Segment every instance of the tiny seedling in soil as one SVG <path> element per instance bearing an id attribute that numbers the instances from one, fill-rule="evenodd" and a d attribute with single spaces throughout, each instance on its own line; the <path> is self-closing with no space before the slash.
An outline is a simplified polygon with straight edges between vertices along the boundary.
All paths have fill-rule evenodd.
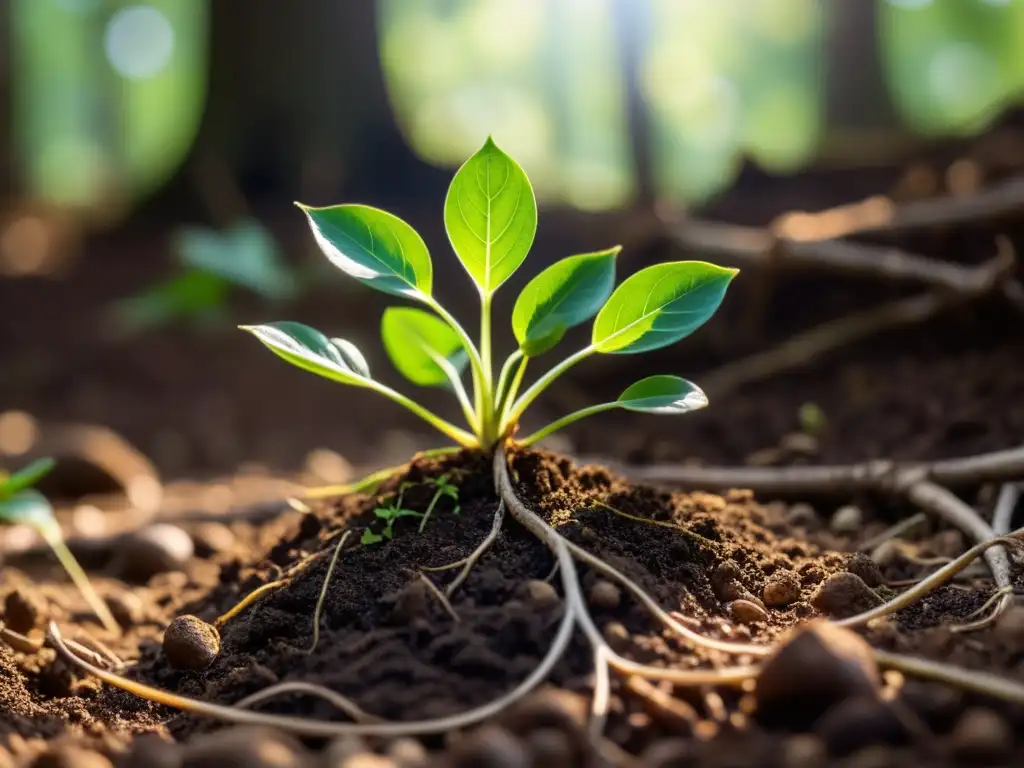
<path id="1" fill-rule="evenodd" d="M 65 544 L 61 530 L 49 501 L 33 487 L 54 468 L 55 462 L 50 458 L 43 458 L 33 462 L 13 474 L 0 472 L 0 524 L 21 524 L 28 525 L 35 529 L 51 549 L 88 604 L 109 631 L 119 634 L 120 628 L 104 602 L 95 592 L 86 574 Z"/>
<path id="2" fill-rule="evenodd" d="M 444 498 L 451 499 L 454 503 L 452 514 L 458 514 L 460 510 L 458 502 L 458 488 L 450 482 L 448 475 L 442 475 L 425 480 L 423 484 L 434 487 L 434 493 L 424 512 L 415 511 L 402 506 L 405 493 L 413 484 L 404 484 L 399 490 L 395 501 L 389 505 L 378 507 L 373 510 L 376 517 L 385 521 L 385 527 L 377 534 L 368 527 L 364 531 L 361 540 L 362 544 L 369 545 L 392 539 L 394 534 L 394 523 L 401 518 L 419 518 L 420 522 L 418 530 L 422 532 L 440 500 Z"/>
<path id="3" fill-rule="evenodd" d="M 455 174 L 444 204 L 444 220 L 451 246 L 472 280 L 481 302 L 480 331 L 476 342 L 434 296 L 433 262 L 424 241 L 411 226 L 390 213 L 366 205 L 346 204 L 320 208 L 301 205 L 317 242 L 332 264 L 365 285 L 421 306 L 392 306 L 383 315 L 381 333 L 386 352 L 397 369 L 415 385 L 449 388 L 460 404 L 468 430 L 443 419 L 409 397 L 375 380 L 362 353 L 348 340 L 329 337 L 298 322 L 281 322 L 243 327 L 279 356 L 300 368 L 346 385 L 371 389 L 409 409 L 461 446 L 489 449 L 514 433 L 520 417 L 539 395 L 571 367 L 596 354 L 635 354 L 663 348 L 692 334 L 715 313 L 737 271 L 700 261 L 666 262 L 642 269 L 615 288 L 615 266 L 620 247 L 567 257 L 546 268 L 526 285 L 515 302 L 510 322 L 518 344 L 496 373 L 492 343 L 492 304 L 495 293 L 526 259 L 537 229 L 537 208 L 531 183 L 519 165 L 490 139 Z M 565 416 L 519 441 L 526 446 L 584 417 L 617 408 L 656 414 L 683 414 L 705 406 L 708 400 L 697 386 L 674 375 L 654 375 L 632 384 L 614 401 L 589 406 Z M 593 319 L 590 343 L 556 363 L 520 393 L 528 363 L 553 349 L 571 328 Z M 468 366 L 472 387 L 472 399 L 462 380 Z"/>

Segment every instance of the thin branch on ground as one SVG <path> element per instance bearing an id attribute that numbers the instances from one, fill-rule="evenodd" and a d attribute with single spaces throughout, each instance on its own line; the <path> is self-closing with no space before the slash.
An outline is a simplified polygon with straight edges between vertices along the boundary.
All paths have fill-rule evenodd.
<path id="1" fill-rule="evenodd" d="M 796 335 L 775 347 L 728 364 L 704 374 L 701 380 L 702 388 L 711 395 L 721 396 L 734 391 L 744 385 L 804 366 L 831 352 L 881 332 L 912 324 L 921 323 L 954 306 L 986 294 L 1003 283 L 1015 266 L 1014 252 L 1006 239 L 1000 237 L 997 255 L 991 261 L 976 267 L 956 267 L 955 290 L 945 286 L 940 290 L 898 300 L 829 321 Z M 938 263 L 943 268 L 952 266 Z"/>
<path id="2" fill-rule="evenodd" d="M 737 488 L 749 489 L 764 495 L 847 494 L 868 491 L 890 491 L 907 484 L 908 479 L 927 480 L 948 488 L 1024 479 L 1024 446 L 962 458 L 917 462 L 896 462 L 888 460 L 873 460 L 854 464 L 786 467 L 723 467 L 662 464 L 643 466 L 623 465 L 607 458 L 580 459 L 581 461 L 602 463 L 636 482 L 667 485 L 695 490 L 720 491 Z"/>

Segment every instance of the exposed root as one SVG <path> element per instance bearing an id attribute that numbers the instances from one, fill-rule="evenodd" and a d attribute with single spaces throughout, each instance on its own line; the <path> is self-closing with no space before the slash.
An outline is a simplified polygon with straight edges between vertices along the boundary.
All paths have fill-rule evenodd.
<path id="1" fill-rule="evenodd" d="M 451 597 L 455 591 L 464 581 L 476 563 L 489 549 L 500 533 L 503 524 L 505 512 L 504 500 L 500 500 L 492 522 L 492 526 L 488 534 L 478 547 L 468 556 L 452 563 L 435 567 L 422 567 L 421 570 L 429 572 L 438 572 L 455 568 L 461 567 L 461 571 L 445 589 L 445 595 Z"/>
<path id="2" fill-rule="evenodd" d="M 942 519 L 966 533 L 977 542 L 987 543 L 995 538 L 996 534 L 992 527 L 979 516 L 973 509 L 948 490 L 930 481 L 921 480 L 911 484 L 906 492 L 911 501 L 928 511 L 934 512 Z M 1011 565 L 1008 555 L 1002 547 L 985 549 L 984 558 L 992 572 L 993 579 L 1000 591 L 1012 585 Z M 1012 595 L 1005 592 L 993 611 L 993 618 L 996 618 L 1012 604 Z M 962 626 L 959 631 L 967 631 Z"/>
<path id="3" fill-rule="evenodd" d="M 1005 534 L 1012 530 L 1014 513 L 1020 499 L 1024 484 L 1020 483 L 1003 483 L 993 513 L 992 528 L 999 535 Z"/>
<path id="4" fill-rule="evenodd" d="M 352 531 L 349 529 L 344 532 L 336 546 L 327 570 L 324 581 L 315 608 L 313 622 L 313 637 L 311 645 L 305 653 L 310 654 L 315 650 L 319 640 L 320 630 L 320 621 L 323 607 L 328 591 L 330 580 L 341 552 Z"/>
<path id="5" fill-rule="evenodd" d="M 280 579 L 262 585 L 251 592 L 243 598 L 230 609 L 215 620 L 214 625 L 218 628 L 222 627 L 225 623 L 239 614 L 258 600 L 265 595 L 278 589 L 286 586 L 290 583 L 290 579 Z"/>
<path id="6" fill-rule="evenodd" d="M 713 550 L 719 550 L 720 544 L 691 531 L 676 523 L 650 519 L 630 514 L 602 501 L 594 501 L 596 505 L 611 512 L 617 516 L 634 522 L 666 528 L 682 535 L 703 546 Z"/>
<path id="7" fill-rule="evenodd" d="M 838 626 L 847 627 L 861 626 L 894 613 L 916 602 L 930 592 L 947 582 L 981 556 L 994 547 L 1006 545 L 1020 549 L 1024 547 L 1024 542 L 1019 537 L 1024 535 L 1024 528 L 1010 536 L 997 537 L 977 545 L 943 567 L 917 582 L 914 586 L 881 605 L 856 615 L 833 622 Z"/>
<path id="8" fill-rule="evenodd" d="M 878 665 L 920 678 L 942 682 L 953 687 L 982 694 L 1011 703 L 1024 704 L 1024 685 L 999 675 L 975 670 L 970 670 L 948 664 L 876 650 L 875 654 Z"/>
<path id="9" fill-rule="evenodd" d="M 48 624 L 47 641 L 64 659 L 106 683 L 145 699 L 187 712 L 235 724 L 262 725 L 313 738 L 330 738 L 347 735 L 394 737 L 443 733 L 476 724 L 499 713 L 517 702 L 544 681 L 567 648 L 572 637 L 573 615 L 567 610 L 561 620 L 551 647 L 533 672 L 511 691 L 487 704 L 459 714 L 433 719 L 405 723 L 389 722 L 339 723 L 318 721 L 300 717 L 251 712 L 240 708 L 209 703 L 156 688 L 108 671 L 77 656 L 63 639 L 55 622 Z"/>
<path id="10" fill-rule="evenodd" d="M 966 617 L 967 622 L 949 627 L 951 632 L 958 633 L 973 631 L 984 628 L 994 623 L 1001 613 L 999 606 L 1004 604 L 1003 601 L 1008 597 L 1012 600 L 1014 589 L 1011 585 L 996 590 L 985 603 Z M 983 615 L 993 604 L 997 608 L 981 618 L 971 621 L 974 617 Z"/>
<path id="11" fill-rule="evenodd" d="M 238 709 L 248 709 L 258 704 L 279 696 L 296 694 L 313 696 L 326 701 L 358 723 L 380 723 L 381 719 L 368 714 L 352 701 L 338 693 L 322 686 L 302 681 L 286 681 L 274 685 L 243 698 L 233 705 Z"/>
<path id="12" fill-rule="evenodd" d="M 427 587 L 440 604 L 447 614 L 456 622 L 460 622 L 459 616 L 444 593 L 434 584 L 432 580 L 423 573 L 419 573 L 418 577 Z"/>

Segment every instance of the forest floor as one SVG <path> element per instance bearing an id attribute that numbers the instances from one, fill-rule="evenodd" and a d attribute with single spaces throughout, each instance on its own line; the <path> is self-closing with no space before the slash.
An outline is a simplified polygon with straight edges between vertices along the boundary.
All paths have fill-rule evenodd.
<path id="1" fill-rule="evenodd" d="M 154 266 L 136 261 L 138 235 L 99 239 L 69 280 L 0 280 L 0 406 L 30 414 L 39 422 L 37 452 L 61 452 L 63 424 L 83 423 L 107 426 L 137 448 L 167 483 L 160 520 L 188 532 L 192 545 L 172 567 L 159 568 L 137 537 L 138 520 L 110 486 L 76 487 L 72 475 L 52 484 L 68 532 L 83 540 L 77 549 L 126 631 L 115 637 L 91 620 L 56 565 L 14 529 L 4 532 L 1 596 L 35 639 L 53 618 L 71 638 L 79 628 L 129 662 L 132 678 L 210 702 L 231 703 L 279 681 L 313 681 L 347 696 L 369 715 L 396 721 L 440 717 L 483 704 L 512 688 L 535 667 L 552 641 L 565 600 L 547 548 L 512 520 L 446 607 L 418 577 L 421 569 L 463 558 L 487 535 L 497 501 L 488 461 L 473 454 L 416 462 L 372 495 L 354 495 L 293 510 L 278 502 L 302 483 L 342 482 L 437 444 L 391 405 L 291 370 L 239 333 L 170 329 L 115 342 L 96 332 L 103 307 L 153 278 Z M 661 463 L 777 467 L 878 460 L 927 461 L 1018 447 L 1024 434 L 1024 348 L 1020 314 L 994 294 L 839 349 L 799 368 L 712 397 L 711 408 L 678 420 L 612 413 L 581 424 L 549 448 L 633 466 Z M 821 601 L 822 584 L 847 569 L 867 583 L 870 604 L 971 546 L 962 533 L 933 519 L 905 534 L 905 546 L 872 569 L 853 554 L 887 527 L 917 511 L 906 501 L 875 493 L 770 496 L 745 490 L 676 492 L 635 484 L 599 466 L 538 450 L 512 456 L 517 494 L 570 540 L 602 556 L 712 637 L 769 642 L 812 615 L 855 613 L 855 607 Z M 593 682 L 592 650 L 576 637 L 541 692 L 479 731 L 409 740 L 297 740 L 175 713 L 73 673 L 48 649 L 29 653 L 0 644 L 0 767 L 64 749 L 61 765 L 227 765 L 345 764 L 344 755 L 375 750 L 379 760 L 350 765 L 424 765 L 477 765 L 589 765 L 610 757 L 587 740 L 584 722 Z M 605 738 L 616 760 L 637 765 L 761 766 L 1014 765 L 1024 761 L 1024 709 L 931 683 L 887 679 L 888 698 L 841 697 L 821 711 L 751 705 L 749 694 L 649 685 L 616 676 Z M 749 308 L 758 296 L 758 269 L 738 278 L 718 318 L 688 342 L 642 361 L 611 359 L 575 371 L 532 418 L 612 397 L 643 373 L 680 373 L 700 384 L 701 374 L 821 322 L 914 293 L 912 285 L 808 271 L 779 274 L 750 334 Z M 951 633 L 994 593 L 983 568 L 937 591 L 864 636 L 875 646 L 997 673 L 1024 683 L 1024 630 L 1003 624 L 964 634 Z M 332 574 L 317 644 L 311 653 L 313 615 L 330 559 L 322 556 L 223 626 L 219 656 L 201 673 L 171 667 L 160 638 L 173 617 L 190 613 L 212 622 L 246 594 L 311 555 L 331 551 L 341 530 L 360 532 L 404 481 L 413 484 L 402 502 L 421 512 L 431 497 L 427 480 L 446 474 L 459 488 L 459 512 L 442 502 L 421 533 L 415 521 L 399 520 L 390 542 L 345 548 Z M 581 567 L 583 589 L 596 622 L 612 647 L 639 661 L 690 669 L 721 665 L 723 655 L 686 646 L 600 575 Z M 971 265 L 990 259 L 998 233 L 1024 247 L 1018 221 L 949 228 L 900 239 L 898 245 L 943 261 Z M 331 288 L 288 310 L 290 317 L 334 332 L 350 320 L 348 338 L 371 350 L 377 326 L 354 320 L 380 311 L 376 297 Z M 345 716 L 321 700 L 291 696 L 260 705 L 262 711 L 344 721 Z M 782 198 L 716 213 L 762 225 L 793 201 Z M 989 519 L 999 487 L 960 488 L 962 499 Z M 734 581 L 759 611 L 744 621 L 729 610 Z M 757 607 L 767 584 L 795 584 L 786 602 Z M 820 205 L 852 199 L 867 183 L 855 180 L 822 196 Z M 261 320 L 270 309 L 243 300 L 238 321 Z M 664 243 L 642 257 L 669 258 Z"/>

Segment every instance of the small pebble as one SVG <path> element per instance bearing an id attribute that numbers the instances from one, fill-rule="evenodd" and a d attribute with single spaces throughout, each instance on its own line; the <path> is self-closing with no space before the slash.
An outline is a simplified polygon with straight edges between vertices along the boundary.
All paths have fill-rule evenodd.
<path id="1" fill-rule="evenodd" d="M 300 768 L 310 764 L 311 760 L 300 743 L 286 734 L 259 726 L 237 726 L 201 735 L 189 742 L 184 751 L 182 768 Z"/>
<path id="2" fill-rule="evenodd" d="M 874 588 L 880 585 L 883 581 L 883 575 L 877 563 L 870 557 L 862 553 L 855 553 L 849 560 L 846 565 L 846 571 L 856 575 L 862 579 L 868 587 Z"/>
<path id="3" fill-rule="evenodd" d="M 557 728 L 569 733 L 584 734 L 590 713 L 590 701 L 588 697 L 562 689 L 547 687 L 529 695 L 501 716 L 501 724 L 514 734 L 527 734 L 541 728 Z"/>
<path id="4" fill-rule="evenodd" d="M 742 572 L 738 565 L 729 559 L 718 564 L 711 573 L 710 580 L 712 588 L 719 600 L 726 602 L 739 596 L 733 593 L 737 588 L 742 590 L 742 586 L 739 582 L 742 576 Z"/>
<path id="5" fill-rule="evenodd" d="M 763 600 L 766 605 L 772 607 L 786 607 L 799 600 L 801 596 L 801 587 L 800 580 L 794 572 L 789 570 L 778 570 L 767 579 L 763 592 Z"/>
<path id="6" fill-rule="evenodd" d="M 872 648 L 864 639 L 852 631 L 838 627 L 818 618 L 802 625 L 783 641 L 765 662 L 756 682 L 755 695 L 759 720 L 773 722 L 780 717 L 788 726 L 807 725 L 827 707 L 848 697 L 860 695 L 874 695 L 880 688 L 881 680 Z"/>
<path id="7" fill-rule="evenodd" d="M 1024 651 L 1024 606 L 1017 605 L 1009 607 L 997 620 L 994 633 L 997 640 L 1007 651 L 1016 652 Z"/>
<path id="8" fill-rule="evenodd" d="M 181 670 L 198 671 L 207 668 L 216 658 L 220 649 L 220 637 L 215 627 L 192 615 L 184 615 L 176 618 L 171 622 L 164 634 L 163 649 L 168 662 L 175 668 Z"/>
<path id="9" fill-rule="evenodd" d="M 811 603 L 820 611 L 835 618 L 843 618 L 852 616 L 880 605 L 884 602 L 858 575 L 846 572 L 838 572 L 828 577 L 820 586 L 811 599 Z"/>
<path id="10" fill-rule="evenodd" d="M 453 768 L 531 768 L 531 761 L 529 753 L 525 745 L 506 730 L 497 725 L 484 725 L 459 742 L 451 749 L 448 764 Z"/>
<path id="11" fill-rule="evenodd" d="M 622 624 L 618 622 L 609 622 L 602 628 L 602 634 L 604 638 L 613 649 L 618 652 L 622 652 L 631 646 L 631 640 L 630 635 L 626 627 Z"/>
<path id="12" fill-rule="evenodd" d="M 825 571 L 819 566 L 815 564 L 808 564 L 800 568 L 801 584 L 809 586 L 821 583 L 825 577 Z"/>
<path id="13" fill-rule="evenodd" d="M 126 629 L 136 626 L 143 620 L 145 608 L 141 598 L 129 590 L 108 595 L 104 600 L 114 618 L 122 628 Z"/>
<path id="14" fill-rule="evenodd" d="M 728 614 L 733 620 L 743 624 L 754 624 L 769 621 L 769 614 L 762 608 L 752 601 L 744 599 L 739 599 L 733 601 L 727 605 L 727 610 Z"/>
<path id="15" fill-rule="evenodd" d="M 398 764 L 389 757 L 371 752 L 363 752 L 350 756 L 339 763 L 327 764 L 332 768 L 399 768 Z"/>
<path id="16" fill-rule="evenodd" d="M 621 599 L 621 592 L 618 586 L 604 579 L 597 579 L 588 592 L 588 601 L 591 607 L 598 610 L 613 610 L 619 606 Z"/>
<path id="17" fill-rule="evenodd" d="M 521 585 L 519 590 L 523 598 L 537 608 L 544 610 L 554 607 L 560 604 L 561 600 L 557 592 L 551 584 L 541 580 L 528 580 Z"/>
<path id="18" fill-rule="evenodd" d="M 846 535 L 855 533 L 859 531 L 863 523 L 863 513 L 857 506 L 848 505 L 840 508 L 834 513 L 830 522 L 830 528 L 835 534 Z"/>
<path id="19" fill-rule="evenodd" d="M 789 506 L 786 515 L 786 520 L 789 525 L 803 528 L 810 532 L 816 531 L 821 527 L 822 521 L 813 507 L 809 504 L 802 502 L 798 502 Z"/>
<path id="20" fill-rule="evenodd" d="M 192 538 L 182 529 L 171 524 L 158 523 L 144 528 L 127 536 L 118 548 L 122 556 L 121 563 L 121 575 L 128 580 L 138 582 L 145 582 L 154 576 L 166 572 L 182 570 L 194 554 L 194 546 Z"/>
<path id="21" fill-rule="evenodd" d="M 841 756 L 850 754 L 866 746 L 883 744 L 892 746 L 901 744 L 908 740 L 909 734 L 904 722 L 888 703 L 874 696 L 854 696 L 841 701 L 828 710 L 815 725 L 815 731 L 827 745 L 831 754 Z"/>
<path id="22" fill-rule="evenodd" d="M 24 587 L 20 587 L 7 595 L 4 604 L 3 622 L 10 629 L 21 634 L 26 634 L 43 622 L 41 620 L 46 614 L 45 605 L 41 598 L 34 592 Z"/>
<path id="23" fill-rule="evenodd" d="M 963 694 L 958 690 L 944 684 L 911 679 L 905 680 L 899 691 L 899 702 L 917 716 L 928 727 L 937 732 L 948 733 L 953 727 L 963 710 Z"/>
<path id="24" fill-rule="evenodd" d="M 104 756 L 96 752 L 71 746 L 65 746 L 54 750 L 45 752 L 37 757 L 31 764 L 31 768 L 112 768 L 112 763 Z"/>
<path id="25" fill-rule="evenodd" d="M 1014 736 L 1010 727 L 1002 717 L 990 709 L 977 707 L 965 710 L 950 736 L 951 751 L 958 757 L 965 760 L 987 764 L 1000 762 L 1013 748 Z"/>

